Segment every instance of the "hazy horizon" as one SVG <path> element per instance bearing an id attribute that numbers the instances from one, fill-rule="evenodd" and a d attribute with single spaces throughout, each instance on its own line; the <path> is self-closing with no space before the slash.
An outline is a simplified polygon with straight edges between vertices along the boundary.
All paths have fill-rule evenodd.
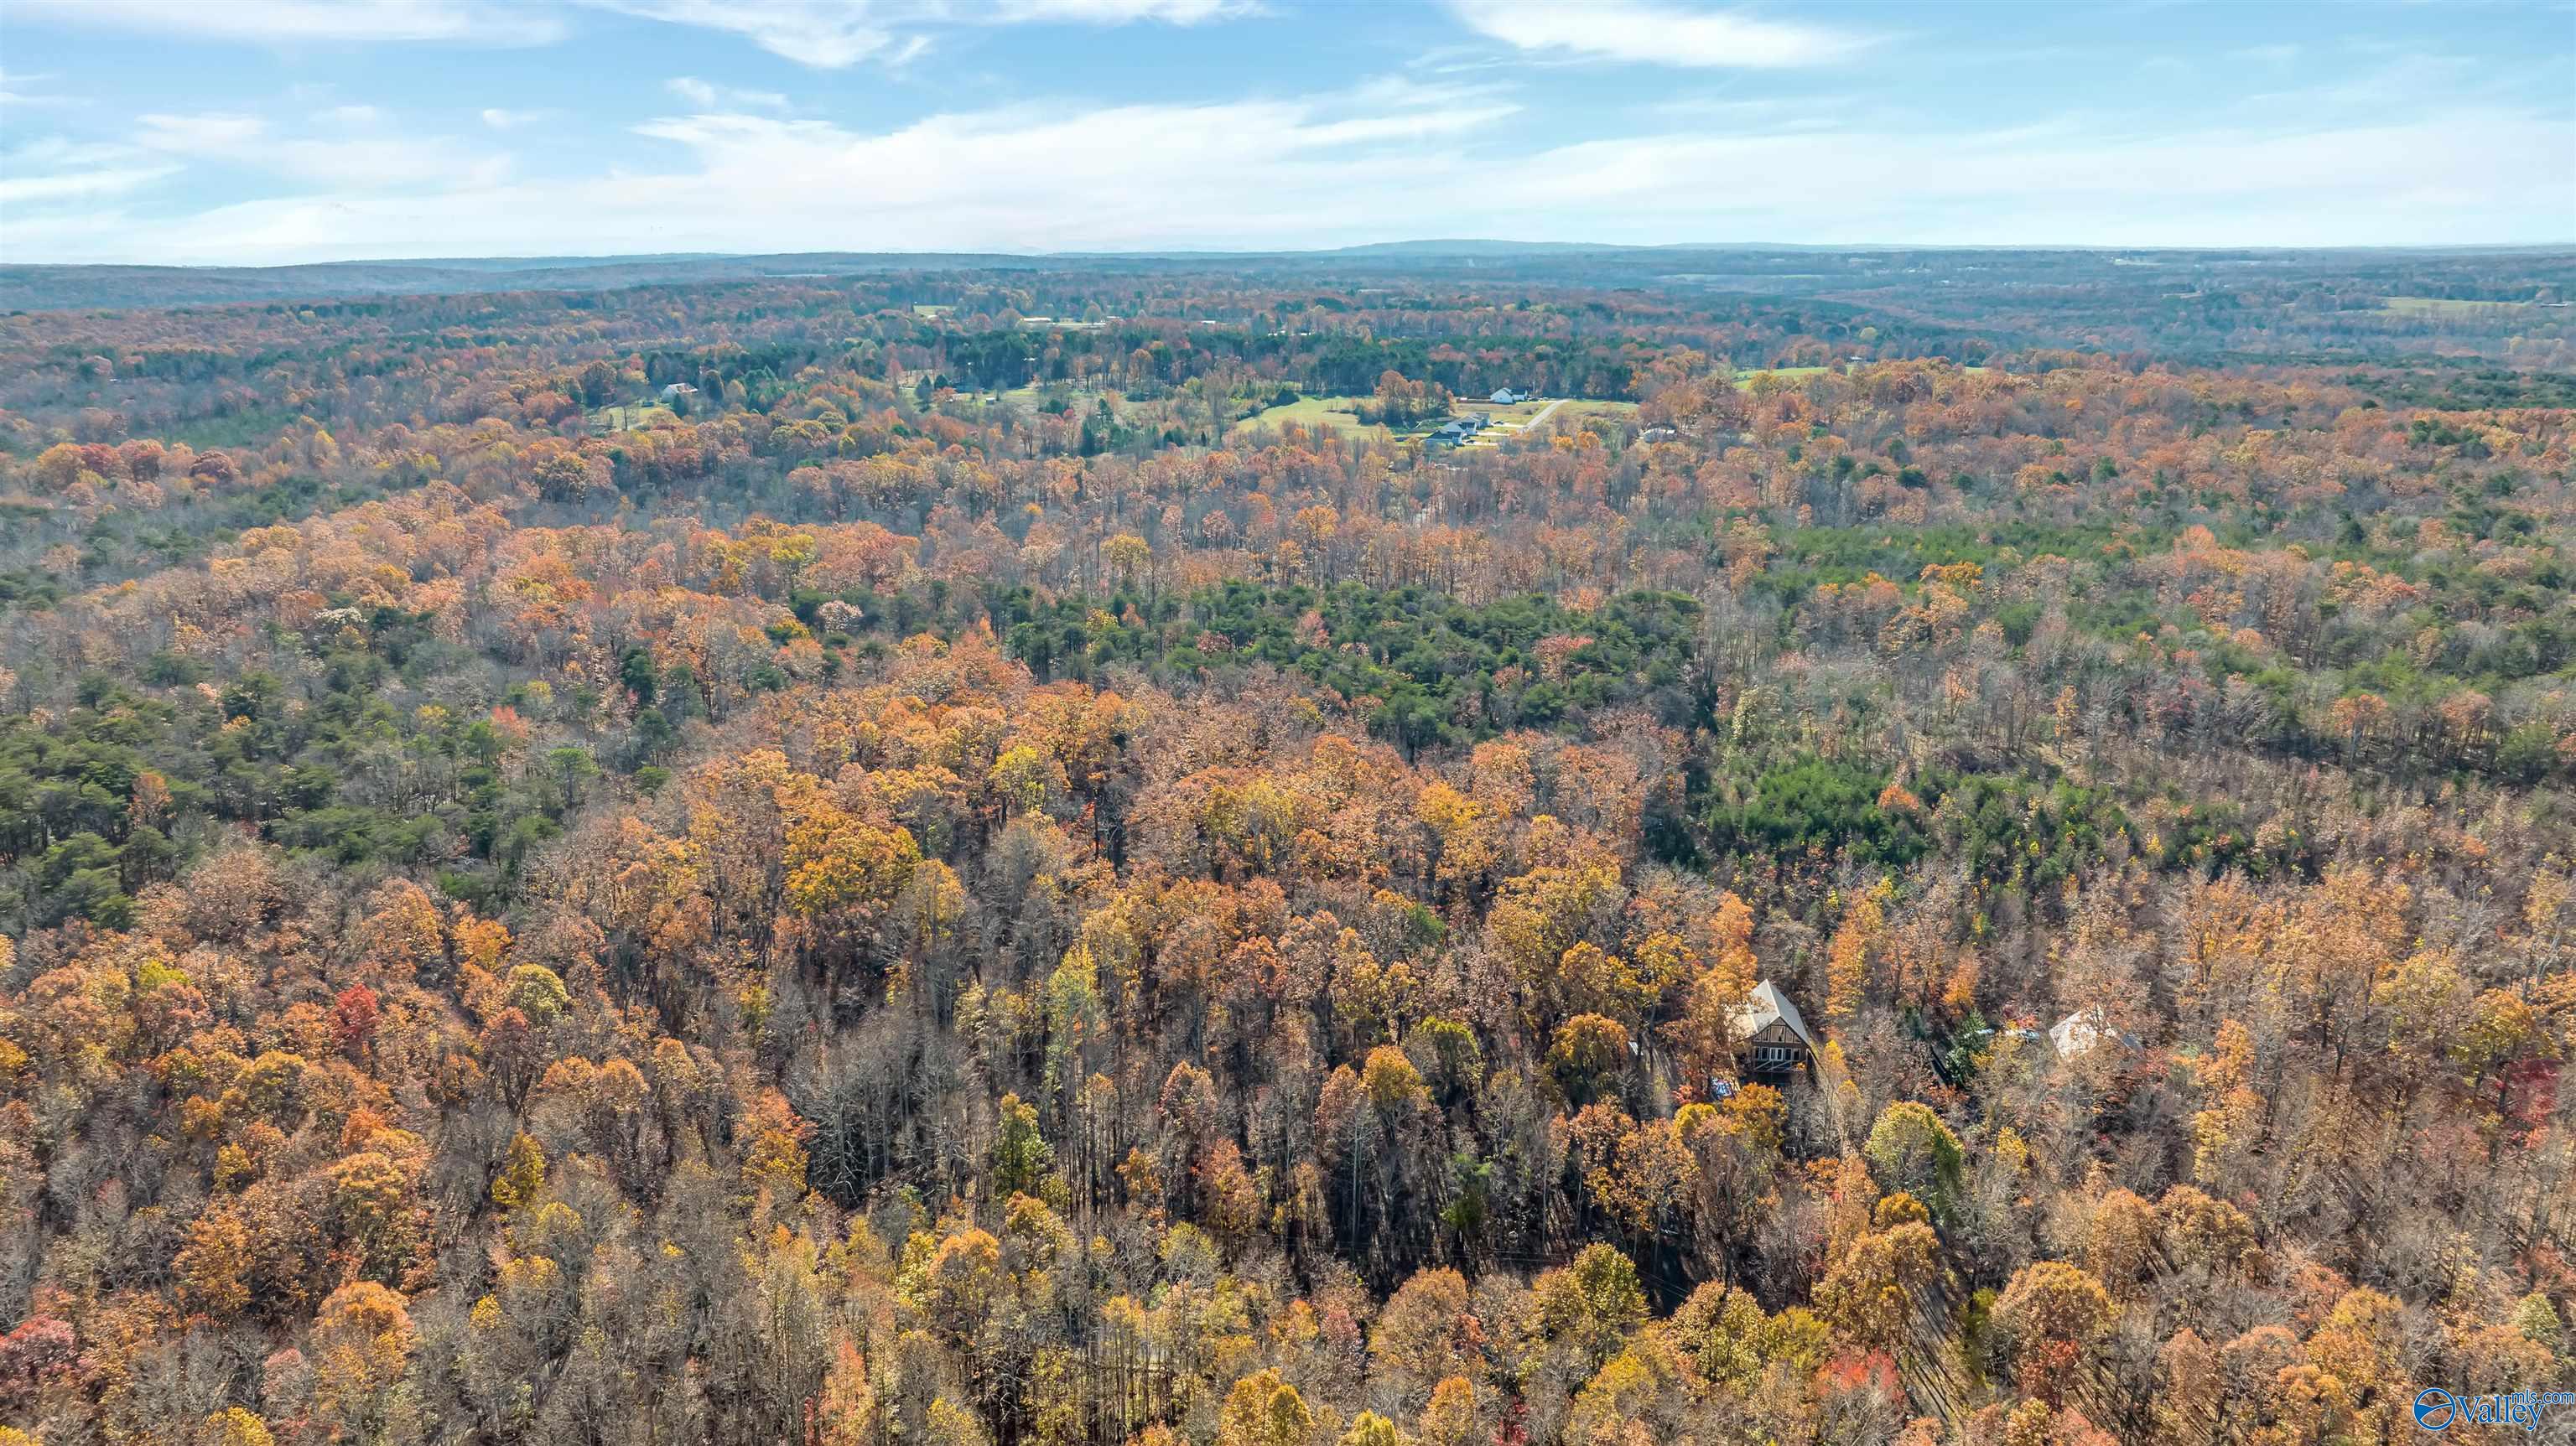
<path id="1" fill-rule="evenodd" d="M 307 260 L 255 263 L 181 262 L 0 261 L 0 267 L 86 267 L 196 271 L 248 271 L 380 266 L 501 268 L 532 271 L 621 264 L 673 264 L 851 258 L 934 261 L 1135 259 L 1144 260 L 1244 257 L 1340 257 L 1372 252 L 1428 256 L 1527 255 L 1560 252 L 1670 251 L 1733 254 L 1932 252 L 2141 253 L 2185 255 L 2218 252 L 2268 252 L 2281 254 L 2547 252 L 2576 249 L 2576 237 L 2531 242 L 2320 246 L 2271 246 L 2180 243 L 2148 246 L 2098 245 L 2052 242 L 1948 244 L 1879 242 L 1688 241 L 1632 244 L 1577 241 L 1523 241 L 1506 238 L 1405 239 L 1327 247 L 1213 248 L 1144 248 L 1124 250 L 872 250 L 610 252 L 319 257 Z"/>

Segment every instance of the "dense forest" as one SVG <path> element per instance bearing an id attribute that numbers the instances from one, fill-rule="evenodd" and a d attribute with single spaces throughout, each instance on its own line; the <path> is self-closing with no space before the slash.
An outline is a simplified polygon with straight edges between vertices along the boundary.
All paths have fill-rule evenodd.
<path id="1" fill-rule="evenodd" d="M 13 267 L 0 320 L 0 1395 L 0 1443 L 785 1443 L 816 1446 L 2297 1445 L 2415 1440 L 2414 1393 L 2576 1388 L 2576 641 L 2576 257 L 2537 253 L 1567 252 L 1074 260 L 899 258 L 223 275 Z"/>

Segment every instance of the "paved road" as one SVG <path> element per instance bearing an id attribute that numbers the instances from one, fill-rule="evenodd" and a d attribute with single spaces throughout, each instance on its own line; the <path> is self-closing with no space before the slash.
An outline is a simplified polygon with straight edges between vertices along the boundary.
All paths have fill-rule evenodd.
<path id="1" fill-rule="evenodd" d="M 1565 399 L 1561 398 L 1552 401 L 1538 413 L 1534 415 L 1520 428 L 1524 431 L 1534 429 L 1546 420 L 1556 410 L 1563 405 Z"/>

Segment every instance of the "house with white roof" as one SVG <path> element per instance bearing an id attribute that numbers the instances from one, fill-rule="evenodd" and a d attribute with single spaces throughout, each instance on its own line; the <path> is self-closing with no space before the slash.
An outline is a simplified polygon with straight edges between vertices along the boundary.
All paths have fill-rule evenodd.
<path id="1" fill-rule="evenodd" d="M 2109 1027 L 2104 1009 L 2098 1004 L 2072 1013 L 2050 1028 L 2047 1035 L 2060 1061 L 2071 1061 L 2107 1042 L 2126 1048 L 2136 1048 L 2136 1041 L 2128 1036 L 2117 1033 Z"/>
<path id="2" fill-rule="evenodd" d="M 1809 1065 L 1818 1047 L 1793 1002 L 1771 981 L 1759 981 L 1733 1015 L 1740 1062 L 1748 1076 L 1789 1074 Z"/>

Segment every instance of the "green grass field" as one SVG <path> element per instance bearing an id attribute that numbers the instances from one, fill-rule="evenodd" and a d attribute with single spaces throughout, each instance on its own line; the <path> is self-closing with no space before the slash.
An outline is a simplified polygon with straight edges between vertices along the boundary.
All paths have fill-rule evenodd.
<path id="1" fill-rule="evenodd" d="M 1638 409 L 1638 403 L 1632 401 L 1600 399 L 1577 399 L 1568 401 L 1555 415 L 1554 419 L 1599 417 L 1621 420 L 1633 417 Z"/>
<path id="2" fill-rule="evenodd" d="M 1455 415 L 1483 414 L 1490 416 L 1496 424 L 1523 425 L 1546 409 L 1548 403 L 1544 400 L 1525 401 L 1509 404 L 1469 401 L 1462 399 L 1455 407 Z M 1564 405 L 1569 409 L 1584 404 L 1570 401 Z"/>
<path id="3" fill-rule="evenodd" d="M 661 405 L 639 404 L 617 405 L 594 409 L 587 414 L 587 424 L 592 434 L 597 435 L 635 429 L 649 425 L 655 417 L 677 420 L 676 414 Z"/>
<path id="4" fill-rule="evenodd" d="M 1355 396 L 1305 397 L 1294 403 L 1268 408 L 1236 425 L 1237 432 L 1263 426 L 1275 428 L 1293 422 L 1311 429 L 1329 429 L 1350 437 L 1390 438 L 1400 434 L 1387 427 L 1360 423 L 1355 411 L 1367 398 Z M 1505 404 L 1461 400 L 1455 406 L 1453 416 L 1489 415 L 1497 425 L 1472 445 L 1493 446 L 1508 434 L 1503 427 L 1520 427 L 1547 410 L 1551 402 L 1545 399 Z M 1637 403 L 1612 400 L 1568 399 L 1555 414 L 1556 421 L 1593 416 L 1623 417 L 1634 414 Z M 1415 435 L 1435 429 L 1436 423 L 1405 430 L 1404 435 Z"/>
<path id="5" fill-rule="evenodd" d="M 1501 405 L 1487 403 L 1461 405 L 1460 414 L 1485 413 L 1497 423 L 1465 446 L 1470 449 L 1494 449 L 1516 436 L 1539 416 L 1548 416 L 1548 426 L 1573 425 L 1592 418 L 1626 419 L 1634 416 L 1639 404 L 1630 401 L 1594 399 L 1566 399 L 1551 412 L 1549 399 Z"/>
<path id="6" fill-rule="evenodd" d="M 265 408 L 187 420 L 164 429 L 160 435 L 168 443 L 184 443 L 196 449 L 249 447 L 259 444 L 293 421 L 294 414 L 279 408 Z"/>
<path id="7" fill-rule="evenodd" d="M 2489 316 L 2529 308 L 2533 303 L 2514 301 L 2467 300 L 2442 298 L 2391 296 L 2383 299 L 2383 309 L 2392 312 L 2432 317 L 2464 318 Z"/>
<path id="8" fill-rule="evenodd" d="M 1758 378 L 1765 375 L 1784 380 L 1797 380 L 1825 373 L 1829 368 L 1822 366 L 1791 367 L 1770 368 L 1759 371 L 1738 373 L 1736 383 L 1739 389 L 1750 389 Z"/>
<path id="9" fill-rule="evenodd" d="M 994 393 L 991 397 L 991 404 L 1011 404 L 1032 412 L 1039 411 L 1050 395 L 1051 385 L 1032 385 Z M 1061 388 L 1061 393 L 1076 412 L 1088 410 L 1105 394 L 1076 388 Z"/>
<path id="10" fill-rule="evenodd" d="M 1772 368 L 1740 372 L 1735 380 L 1739 389 L 1750 389 L 1756 378 L 1766 375 L 1787 381 L 1795 381 L 1827 373 L 1837 369 L 1823 366 L 1797 366 Z M 1971 365 L 1958 368 L 1963 372 L 1972 374 L 1986 372 L 1988 368 L 1981 365 Z"/>
<path id="11" fill-rule="evenodd" d="M 1293 422 L 1312 430 L 1332 430 L 1348 436 L 1386 438 L 1393 434 L 1385 427 L 1360 423 L 1355 410 L 1366 398 L 1353 396 L 1301 397 L 1294 403 L 1268 408 L 1237 424 L 1237 432 L 1259 427 L 1278 428 Z"/>

